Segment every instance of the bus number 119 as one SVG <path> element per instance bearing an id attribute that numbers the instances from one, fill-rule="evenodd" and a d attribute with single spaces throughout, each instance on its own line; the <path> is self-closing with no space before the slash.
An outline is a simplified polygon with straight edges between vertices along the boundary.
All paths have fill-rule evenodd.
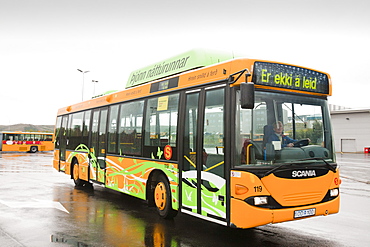
<path id="1" fill-rule="evenodd" d="M 255 192 L 262 192 L 262 186 L 255 186 L 254 188 Z"/>

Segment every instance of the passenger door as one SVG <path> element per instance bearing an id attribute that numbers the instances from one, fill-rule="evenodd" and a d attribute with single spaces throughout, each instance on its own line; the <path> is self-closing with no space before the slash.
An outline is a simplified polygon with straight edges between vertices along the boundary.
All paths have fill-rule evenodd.
<path id="1" fill-rule="evenodd" d="M 107 124 L 108 108 L 98 109 L 93 111 L 93 115 L 91 135 L 90 156 L 90 178 L 98 182 L 103 183 L 105 182 L 106 155 L 107 145 Z"/>
<path id="2" fill-rule="evenodd" d="M 186 213 L 196 214 L 200 217 L 226 225 L 226 187 L 224 157 L 224 94 L 225 88 L 205 88 L 196 92 L 190 92 L 186 94 L 186 100 L 183 150 L 182 183 L 182 211 Z"/>
<path id="3" fill-rule="evenodd" d="M 65 162 L 63 161 L 66 161 L 66 150 L 68 143 L 67 133 L 68 121 L 69 117 L 67 116 L 63 116 L 62 119 L 61 127 L 59 131 L 59 152 L 60 167 L 60 171 L 65 171 Z M 64 162 L 61 162 L 62 161 Z"/>

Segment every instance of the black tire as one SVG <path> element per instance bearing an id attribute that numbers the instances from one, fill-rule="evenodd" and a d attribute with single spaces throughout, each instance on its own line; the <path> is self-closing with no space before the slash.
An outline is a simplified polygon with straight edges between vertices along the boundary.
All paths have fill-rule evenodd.
<path id="1" fill-rule="evenodd" d="M 154 202 L 157 209 L 158 214 L 163 218 L 167 219 L 171 219 L 177 215 L 177 211 L 173 209 L 172 208 L 172 200 L 170 188 L 169 183 L 166 177 L 162 174 L 161 173 L 158 177 L 156 185 L 153 192 L 154 196 Z"/>
<path id="2" fill-rule="evenodd" d="M 76 187 L 81 187 L 83 186 L 85 182 L 79 178 L 79 165 L 77 160 L 75 160 L 72 162 L 71 171 L 71 175 Z"/>
<path id="3" fill-rule="evenodd" d="M 32 153 L 36 153 L 38 151 L 38 147 L 36 146 L 32 146 L 31 145 L 30 150 L 29 152 Z"/>

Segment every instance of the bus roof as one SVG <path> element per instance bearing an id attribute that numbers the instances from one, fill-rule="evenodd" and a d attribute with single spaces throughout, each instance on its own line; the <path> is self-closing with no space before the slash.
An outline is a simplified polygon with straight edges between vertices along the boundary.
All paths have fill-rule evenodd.
<path id="1" fill-rule="evenodd" d="M 139 69 L 132 72 L 129 77 L 126 85 L 126 89 L 132 87 L 148 82 L 176 74 L 193 69 L 203 67 L 214 64 L 234 58 L 233 54 L 219 51 L 215 51 L 200 49 L 194 49 L 187 52 L 153 64 Z"/>
<path id="2" fill-rule="evenodd" d="M 247 69 L 252 74 L 247 80 L 254 82 L 256 88 L 314 95 L 324 97 L 331 95 L 332 91 L 331 86 L 331 80 L 329 74 L 316 70 L 294 65 L 269 61 L 244 58 L 237 58 L 210 65 L 208 66 L 185 71 L 180 74 L 173 75 L 139 84 L 120 91 L 65 107 L 58 109 L 58 115 L 62 115 L 102 106 L 144 97 L 164 92 L 193 87 L 204 84 L 220 81 L 227 81 L 231 74 L 239 73 Z M 242 82 L 246 80 L 244 76 L 232 85 L 237 86 Z"/>

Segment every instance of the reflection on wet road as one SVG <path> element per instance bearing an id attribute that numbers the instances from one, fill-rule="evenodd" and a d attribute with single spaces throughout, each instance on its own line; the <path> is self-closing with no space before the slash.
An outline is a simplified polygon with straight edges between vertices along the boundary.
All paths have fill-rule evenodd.
<path id="1" fill-rule="evenodd" d="M 350 162 L 354 157 L 338 159 L 343 162 L 342 169 L 343 182 L 342 191 L 342 208 L 339 214 L 326 217 L 320 217 L 293 222 L 264 226 L 245 230 L 228 228 L 200 220 L 180 213 L 174 220 L 164 220 L 159 217 L 153 208 L 148 208 L 144 201 L 95 185 L 93 190 L 82 190 L 74 188 L 73 183 L 66 174 L 55 172 L 52 167 L 52 152 L 34 154 L 22 154 L 0 153 L 0 211 L 0 246 L 137 246 L 279 246 L 357 246 L 363 243 L 370 242 L 366 233 L 370 230 L 366 222 L 370 222 L 370 216 L 364 205 L 360 207 L 355 203 L 369 205 L 370 201 L 370 185 L 366 183 L 367 176 L 358 177 L 362 182 L 351 180 L 357 173 L 344 162 Z M 351 231 L 355 231 L 362 237 L 344 237 L 351 219 Z M 360 161 L 358 169 L 370 169 Z M 350 166 L 354 167 L 356 162 L 352 162 Z M 356 223 L 362 229 L 356 229 Z M 362 154 L 355 157 L 362 159 Z M 356 205 L 358 210 L 353 210 Z M 357 189 L 361 190 L 357 195 Z"/>

